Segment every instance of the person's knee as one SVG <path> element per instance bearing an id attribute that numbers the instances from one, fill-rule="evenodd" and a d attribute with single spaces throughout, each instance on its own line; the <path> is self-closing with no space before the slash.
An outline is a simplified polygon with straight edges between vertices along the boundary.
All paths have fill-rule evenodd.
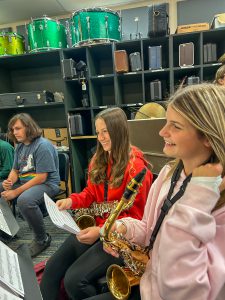
<path id="1" fill-rule="evenodd" d="M 26 190 L 26 191 L 19 195 L 19 197 L 17 199 L 17 204 L 19 208 L 22 212 L 24 212 L 29 209 L 36 208 L 38 206 L 35 199 L 37 198 L 33 197 L 32 198 L 32 193 L 28 192 L 30 190 Z"/>
<path id="2" fill-rule="evenodd" d="M 23 192 L 17 199 L 17 205 L 22 212 L 26 211 L 28 208 L 29 203 L 29 199 Z"/>

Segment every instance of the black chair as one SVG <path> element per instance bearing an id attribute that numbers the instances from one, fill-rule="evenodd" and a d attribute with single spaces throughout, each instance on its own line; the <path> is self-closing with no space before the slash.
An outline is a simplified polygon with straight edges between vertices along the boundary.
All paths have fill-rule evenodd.
<path id="1" fill-rule="evenodd" d="M 59 160 L 59 169 L 60 181 L 64 183 L 64 187 L 60 189 L 60 191 L 54 198 L 55 201 L 59 199 L 60 199 L 61 196 L 65 194 L 66 198 L 69 196 L 68 179 L 69 181 L 69 171 L 70 165 L 69 160 L 69 156 L 68 154 L 63 152 L 59 152 L 58 154 Z"/>

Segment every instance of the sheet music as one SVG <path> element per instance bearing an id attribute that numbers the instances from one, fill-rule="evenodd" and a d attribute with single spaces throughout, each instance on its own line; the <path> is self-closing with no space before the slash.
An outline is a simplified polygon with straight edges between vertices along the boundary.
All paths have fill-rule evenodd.
<path id="1" fill-rule="evenodd" d="M 11 294 L 10 292 L 6 290 L 2 287 L 1 286 L 1 282 L 0 284 L 0 300 L 21 300 L 21 298 L 16 296 L 16 295 Z"/>
<path id="2" fill-rule="evenodd" d="M 11 290 L 15 292 L 19 295 L 24 296 L 24 289 L 21 275 L 19 263 L 17 254 L 2 242 L 0 240 L 0 281 L 4 284 L 8 286 Z"/>
<path id="3" fill-rule="evenodd" d="M 44 194 L 44 198 L 46 207 L 50 217 L 53 223 L 58 227 L 65 230 L 70 232 L 74 234 L 76 234 L 81 230 L 73 219 L 71 215 L 66 210 L 62 211 L 60 211 L 53 200 L 45 193 Z"/>
<path id="4" fill-rule="evenodd" d="M 8 235 L 12 235 L 12 234 L 9 228 L 4 216 L 2 211 L 0 207 L 0 230 L 1 230 L 8 234 Z"/>

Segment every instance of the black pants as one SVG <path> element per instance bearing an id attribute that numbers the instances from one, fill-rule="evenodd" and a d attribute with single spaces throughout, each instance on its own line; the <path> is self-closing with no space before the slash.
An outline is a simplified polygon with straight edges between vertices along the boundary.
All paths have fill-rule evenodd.
<path id="1" fill-rule="evenodd" d="M 115 299 L 109 291 L 108 293 L 106 293 L 102 294 L 87 298 L 84 300 L 115 300 Z M 139 288 L 139 286 L 134 286 L 136 287 L 132 287 L 131 292 L 131 296 L 130 294 L 129 300 L 141 300 Z"/>
<path id="2" fill-rule="evenodd" d="M 74 235 L 70 235 L 56 252 L 48 261 L 44 272 L 40 287 L 42 292 L 43 300 L 53 300 L 57 299 L 61 281 L 64 277 L 64 283 L 66 291 L 70 299 L 77 300 L 88 298 L 97 294 L 96 281 L 105 275 L 108 267 L 112 264 L 122 265 L 122 260 L 114 257 L 106 253 L 103 249 L 102 242 L 98 241 L 92 245 L 81 244 Z"/>

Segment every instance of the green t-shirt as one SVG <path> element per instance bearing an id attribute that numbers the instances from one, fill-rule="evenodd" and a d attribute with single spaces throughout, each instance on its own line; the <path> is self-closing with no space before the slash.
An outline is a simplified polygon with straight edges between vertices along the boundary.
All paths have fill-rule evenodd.
<path id="1" fill-rule="evenodd" d="M 0 180 L 6 179 L 8 176 L 11 170 L 13 165 L 14 155 L 14 149 L 12 145 L 7 142 L 0 139 Z"/>

